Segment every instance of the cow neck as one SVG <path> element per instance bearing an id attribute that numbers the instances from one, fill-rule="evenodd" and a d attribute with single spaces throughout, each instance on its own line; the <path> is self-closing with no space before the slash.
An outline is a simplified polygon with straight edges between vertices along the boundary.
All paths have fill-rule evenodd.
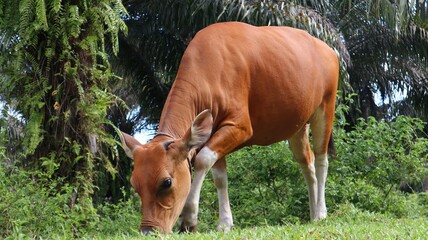
<path id="1" fill-rule="evenodd" d="M 173 87 L 170 92 L 164 107 L 159 124 L 158 133 L 159 134 L 177 139 L 178 138 L 182 138 L 191 126 L 193 120 L 197 114 L 195 107 L 194 98 L 191 94 L 195 94 L 193 90 L 184 92 L 182 88 L 183 86 L 183 82 L 181 82 L 180 87 Z"/>
<path id="2" fill-rule="evenodd" d="M 193 120 L 196 115 L 191 113 L 183 114 L 183 112 L 178 113 L 174 111 L 169 111 L 171 112 L 165 112 L 163 120 L 161 117 L 161 119 L 157 133 L 157 135 L 161 135 L 169 137 L 175 139 L 182 138 L 191 126 Z"/>
<path id="3" fill-rule="evenodd" d="M 159 131 L 155 134 L 154 138 L 158 136 L 164 136 L 168 137 L 172 139 L 174 139 L 176 138 L 172 135 L 168 133 L 164 132 L 161 132 Z"/>

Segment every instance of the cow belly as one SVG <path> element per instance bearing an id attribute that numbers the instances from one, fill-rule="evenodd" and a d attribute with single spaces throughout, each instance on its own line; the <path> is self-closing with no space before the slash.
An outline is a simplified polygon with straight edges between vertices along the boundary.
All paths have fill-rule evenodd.
<path id="1" fill-rule="evenodd" d="M 286 117 L 291 115 L 288 114 L 281 117 L 271 118 L 271 117 L 264 119 L 254 120 L 253 118 L 252 125 L 253 135 L 243 146 L 258 145 L 269 145 L 281 141 L 286 140 L 290 138 L 308 122 L 310 116 Z"/>

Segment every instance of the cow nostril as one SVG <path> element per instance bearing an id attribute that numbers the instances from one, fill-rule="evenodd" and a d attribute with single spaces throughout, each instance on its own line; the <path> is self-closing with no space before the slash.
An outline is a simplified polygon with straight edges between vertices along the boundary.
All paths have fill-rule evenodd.
<path id="1" fill-rule="evenodd" d="M 147 235 L 151 235 L 155 233 L 155 231 L 153 227 L 141 227 L 141 234 L 146 236 Z"/>

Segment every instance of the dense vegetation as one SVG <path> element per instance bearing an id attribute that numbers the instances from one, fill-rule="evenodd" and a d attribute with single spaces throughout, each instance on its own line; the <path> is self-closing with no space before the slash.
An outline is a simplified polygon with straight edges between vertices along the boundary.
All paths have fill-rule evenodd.
<path id="1" fill-rule="evenodd" d="M 232 237 L 246 231 L 246 236 L 272 235 L 305 237 L 309 235 L 283 235 L 292 229 L 271 227 L 255 235 L 242 228 L 270 225 L 291 225 L 308 234 L 319 233 L 310 228 L 358 224 L 358 220 L 394 224 L 397 217 L 397 223 L 408 222 L 419 231 L 426 232 L 426 228 L 417 228 L 418 223 L 428 220 L 428 197 L 426 193 L 428 170 L 428 107 L 428 1 L 340 0 L 292 0 L 288 1 L 262 0 L 247 1 L 195 0 L 142 1 L 125 0 L 0 0 L 0 238 L 66 238 L 99 236 L 136 235 L 140 219 L 139 203 L 128 183 L 132 161 L 122 154 L 115 127 L 132 134 L 144 128 L 155 128 L 165 98 L 172 83 L 182 54 L 194 34 L 200 29 L 212 23 L 222 21 L 242 21 L 257 25 L 286 25 L 301 28 L 325 41 L 337 51 L 341 64 L 341 78 L 335 129 L 336 157 L 331 159 L 327 188 L 327 204 L 333 217 L 315 225 L 299 228 L 300 224 L 308 221 L 307 193 L 301 174 L 285 142 L 266 147 L 246 148 L 229 156 L 230 197 L 237 230 Z M 217 197 L 212 182 L 207 178 L 202 193 L 200 219 L 202 232 L 213 228 L 217 221 Z M 333 234 L 339 237 L 354 233 L 344 230 Z M 355 212 L 356 222 L 349 220 Z M 400 232 L 391 236 L 407 236 Z"/>
<path id="2" fill-rule="evenodd" d="M 344 130 L 345 121 L 339 116 L 335 130 L 337 154 L 337 158 L 331 161 L 326 195 L 329 211 L 334 215 L 343 214 L 354 222 L 352 211 L 370 215 L 374 223 L 383 216 L 393 219 L 422 219 L 416 221 L 428 221 L 428 195 L 424 193 L 407 193 L 400 190 L 404 184 L 410 184 L 415 188 L 421 185 L 423 178 L 428 175 L 428 141 L 423 132 L 423 122 L 417 119 L 406 117 L 400 117 L 394 122 L 377 121 L 372 118 L 368 121 L 361 120 L 353 131 L 348 132 Z M 0 205 L 0 229 L 1 237 L 32 236 L 55 237 L 112 236 L 123 234 L 136 234 L 141 217 L 139 209 L 139 200 L 134 194 L 115 204 L 105 201 L 90 209 L 78 203 L 70 207 L 73 187 L 59 182 L 64 180 L 53 180 L 49 174 L 38 171 L 24 171 L 17 167 L 2 167 L 0 173 L 1 182 L 0 191 L 2 198 Z M 230 198 L 235 219 L 236 231 L 246 227 L 284 225 L 298 225 L 308 222 L 307 190 L 303 179 L 286 143 L 282 142 L 268 147 L 255 147 L 242 149 L 229 157 Z M 200 231 L 208 231 L 213 229 L 217 222 L 217 196 L 213 183 L 207 178 L 202 192 L 200 214 Z M 325 224 L 336 221 L 332 217 Z M 367 213 L 378 213 L 373 216 Z"/>

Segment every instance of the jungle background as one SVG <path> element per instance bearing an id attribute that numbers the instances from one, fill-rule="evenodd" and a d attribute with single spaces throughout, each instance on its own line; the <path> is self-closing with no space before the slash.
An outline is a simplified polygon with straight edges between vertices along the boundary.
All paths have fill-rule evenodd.
<path id="1" fill-rule="evenodd" d="M 240 21 L 256 25 L 285 25 L 303 29 L 326 42 L 337 52 L 341 64 L 339 89 L 334 134 L 337 156 L 331 160 L 326 192 L 329 212 L 353 209 L 384 214 L 398 218 L 428 218 L 428 124 L 428 0 L 292 0 L 288 1 L 256 0 L 252 1 L 186 0 L 0 0 L 0 237 L 49 238 L 53 236 L 80 237 L 98 233 L 137 232 L 140 219 L 139 201 L 129 184 L 133 161 L 126 157 L 120 145 L 118 129 L 132 135 L 156 128 L 165 99 L 172 84 L 183 52 L 197 31 L 215 22 Z M 303 179 L 286 143 L 282 142 L 271 146 L 246 148 L 228 157 L 229 189 L 236 228 L 308 223 L 307 194 Z M 209 177 L 204 183 L 200 211 L 200 231 L 214 229 L 217 221 L 217 195 Z"/>

